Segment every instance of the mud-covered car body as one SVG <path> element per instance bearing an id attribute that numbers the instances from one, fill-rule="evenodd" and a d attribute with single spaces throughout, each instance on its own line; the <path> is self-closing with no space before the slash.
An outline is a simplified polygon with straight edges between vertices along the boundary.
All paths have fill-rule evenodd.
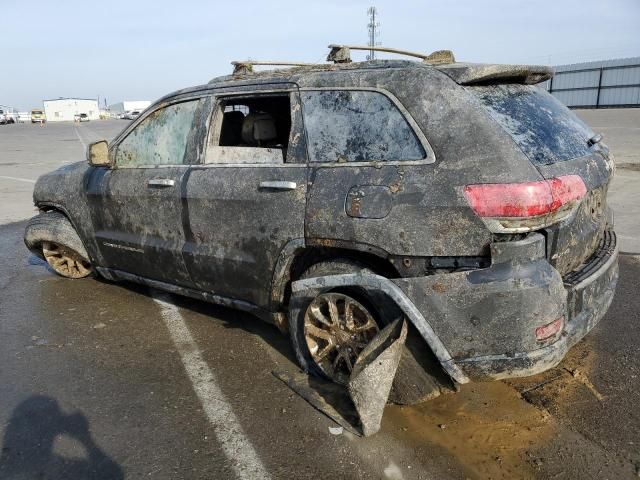
<path id="1" fill-rule="evenodd" d="M 57 209 L 69 218 L 82 239 L 92 264 L 107 279 L 136 281 L 178 293 L 241 308 L 282 326 L 291 298 L 351 286 L 382 294 L 402 310 L 451 377 L 462 384 L 472 378 L 498 378 L 536 373 L 559 362 L 567 350 L 599 321 L 611 302 L 617 278 L 617 246 L 605 197 L 614 166 L 607 149 L 574 115 L 533 84 L 551 75 L 546 68 L 459 64 L 433 66 L 411 61 L 390 60 L 299 68 L 216 78 L 207 84 L 175 92 L 150 107 L 109 144 L 110 166 L 99 167 L 77 162 L 39 178 L 34 191 L 35 204 L 42 210 Z M 544 185 L 566 176 L 583 181 L 581 196 L 569 197 L 570 211 L 557 220 L 553 209 L 524 218 L 511 215 L 499 220 L 482 215 L 482 205 L 472 205 L 473 185 Z M 167 164 L 136 165 L 130 143 L 145 142 L 145 131 L 135 132 L 173 108 L 171 115 L 190 119 L 186 128 L 172 134 L 182 137 L 178 157 L 172 141 L 146 142 Z M 347 258 L 368 266 L 368 271 L 301 279 L 298 274 L 311 262 L 334 257 Z M 231 112 L 242 111 L 244 116 L 268 110 L 272 118 L 259 128 L 261 112 L 254 117 L 250 145 L 230 139 Z"/>

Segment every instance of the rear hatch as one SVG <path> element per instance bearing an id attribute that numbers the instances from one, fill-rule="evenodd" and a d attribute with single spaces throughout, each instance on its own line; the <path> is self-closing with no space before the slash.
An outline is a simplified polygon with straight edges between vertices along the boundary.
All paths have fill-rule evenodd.
<path id="1" fill-rule="evenodd" d="M 544 90 L 536 86 L 516 83 L 502 84 L 466 85 L 466 89 L 479 100 L 489 114 L 509 135 L 544 178 L 548 180 L 566 176 L 580 176 L 586 188 L 586 193 L 572 216 L 541 229 L 547 238 L 547 254 L 550 262 L 564 275 L 576 270 L 592 256 L 603 239 L 608 220 L 606 201 L 607 190 L 613 171 L 613 164 L 606 147 L 598 141 L 598 136 L 572 112 Z"/>

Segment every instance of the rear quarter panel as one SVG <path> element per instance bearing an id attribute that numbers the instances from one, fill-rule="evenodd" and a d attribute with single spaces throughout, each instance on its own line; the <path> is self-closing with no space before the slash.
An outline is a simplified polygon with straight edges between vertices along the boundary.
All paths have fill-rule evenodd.
<path id="1" fill-rule="evenodd" d="M 435 163 L 417 165 L 381 163 L 359 166 L 344 164 L 311 164 L 311 183 L 307 210 L 306 236 L 309 241 L 320 240 L 326 244 L 336 241 L 367 246 L 395 255 L 428 256 L 470 256 L 487 254 L 491 236 L 484 224 L 471 210 L 462 193 L 463 185 L 479 183 L 518 182 L 540 180 L 540 175 L 513 142 L 482 109 L 477 101 L 445 75 L 429 67 L 406 68 L 320 73 L 300 79 L 300 87 L 376 87 L 386 90 L 396 97 L 421 128 L 435 154 Z M 348 192 L 357 185 L 378 185 L 388 187 L 392 193 L 391 209 L 384 218 L 352 218 L 345 211 Z"/>

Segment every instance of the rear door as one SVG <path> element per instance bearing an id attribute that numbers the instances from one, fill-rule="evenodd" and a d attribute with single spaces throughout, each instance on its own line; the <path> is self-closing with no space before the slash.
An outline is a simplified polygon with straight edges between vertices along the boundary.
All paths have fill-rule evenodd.
<path id="1" fill-rule="evenodd" d="M 548 256 L 552 264 L 564 275 L 576 269 L 593 254 L 603 237 L 603 233 L 608 224 L 606 200 L 607 190 L 613 171 L 613 163 L 604 144 L 592 143 L 595 133 L 572 112 L 552 96 L 538 87 L 517 84 L 466 87 L 483 104 L 492 118 L 507 132 L 545 179 L 567 175 L 580 175 L 587 189 L 587 193 L 574 216 L 546 229 Z"/>
<path id="2" fill-rule="evenodd" d="M 188 213 L 188 229 L 184 257 L 197 288 L 223 296 L 243 300 L 264 308 L 269 307 L 272 277 L 278 258 L 287 246 L 298 244 L 304 239 L 304 219 L 307 185 L 306 146 L 302 126 L 298 91 L 294 83 L 258 87 L 246 86 L 217 96 L 204 164 L 191 170 L 186 181 L 185 196 Z"/>
<path id="3" fill-rule="evenodd" d="M 101 177 L 89 185 L 88 198 L 103 266 L 176 285 L 191 286 L 191 281 L 182 256 L 185 235 L 183 226 L 182 189 L 183 182 L 192 164 L 199 163 L 212 101 L 210 97 L 183 99 L 160 107 L 150 112 L 112 146 L 115 161 L 114 168 L 100 172 Z"/>

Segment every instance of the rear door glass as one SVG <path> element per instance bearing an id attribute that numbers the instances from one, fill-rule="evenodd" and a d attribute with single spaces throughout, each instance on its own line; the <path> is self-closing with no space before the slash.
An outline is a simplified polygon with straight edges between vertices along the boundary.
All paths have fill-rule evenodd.
<path id="1" fill-rule="evenodd" d="M 425 158 L 426 154 L 414 131 L 396 105 L 386 96 L 380 92 L 347 90 L 301 91 L 304 119 L 308 137 L 310 160 L 314 162 L 347 162 L 421 160 Z"/>
<path id="2" fill-rule="evenodd" d="M 591 152 L 587 141 L 594 135 L 593 131 L 572 112 L 550 94 L 536 86 L 512 84 L 480 86 L 467 87 L 467 90 L 477 97 L 487 109 L 489 113 L 513 139 L 527 156 L 532 163 L 542 165 L 565 161 L 584 156 Z"/>

